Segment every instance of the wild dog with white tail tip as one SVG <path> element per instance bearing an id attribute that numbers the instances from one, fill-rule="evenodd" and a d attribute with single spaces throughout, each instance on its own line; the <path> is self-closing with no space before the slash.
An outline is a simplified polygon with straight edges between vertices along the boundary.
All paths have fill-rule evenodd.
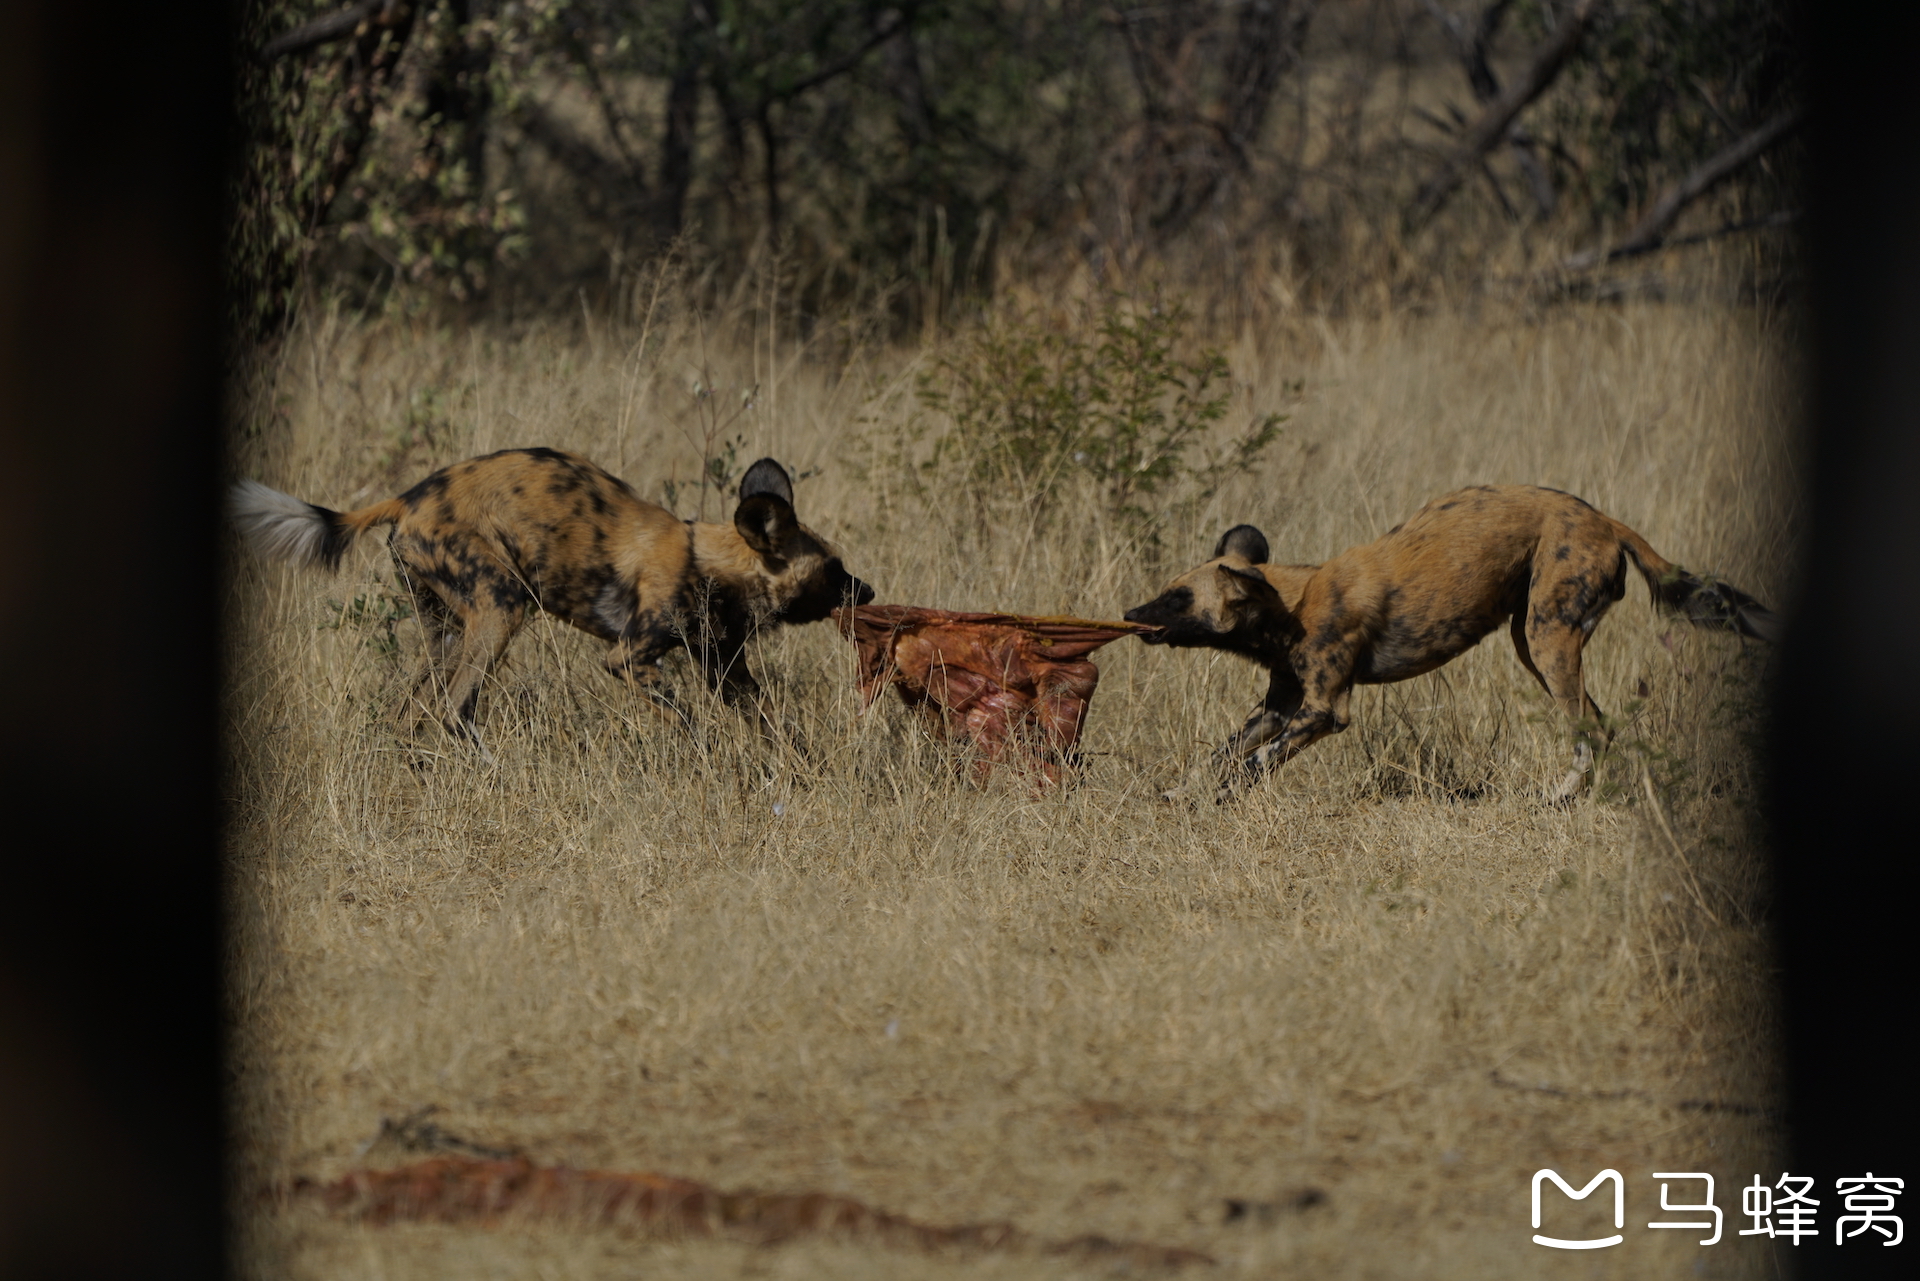
<path id="1" fill-rule="evenodd" d="M 741 657 L 744 644 L 763 627 L 821 621 L 838 605 L 870 603 L 873 589 L 847 573 L 837 552 L 796 520 L 790 476 L 774 459 L 761 459 L 745 472 L 731 524 L 687 522 L 640 498 L 627 483 L 585 459 L 549 448 L 505 450 L 440 469 L 395 498 L 341 514 L 249 480 L 232 490 L 233 517 L 255 546 L 269 557 L 332 571 L 357 536 L 376 525 L 393 525 L 389 547 L 427 633 L 426 659 L 416 691 L 440 691 L 439 720 L 452 732 L 479 744 L 473 718 L 482 684 L 532 610 L 541 609 L 609 643 L 604 665 L 610 673 L 671 707 L 672 701 L 658 685 L 658 661 L 681 644 L 689 646 L 711 688 L 735 705 L 751 706 L 765 728 L 756 683 Z M 401 718 L 410 724 L 419 699 L 410 697 Z"/>
<path id="2" fill-rule="evenodd" d="M 1590 779 L 1594 736 L 1610 738 L 1582 679 L 1582 649 L 1609 607 L 1624 595 L 1629 562 L 1643 575 L 1657 606 L 1700 626 L 1773 641 L 1779 627 L 1774 613 L 1730 585 L 1689 574 L 1657 554 L 1642 536 L 1573 495 L 1537 486 L 1481 485 L 1438 497 L 1383 537 L 1317 565 L 1269 565 L 1267 539 L 1250 524 L 1228 530 L 1206 563 L 1176 579 L 1155 599 L 1126 612 L 1125 619 L 1159 629 L 1140 637 L 1147 644 L 1220 649 L 1251 657 L 1271 672 L 1264 705 L 1215 754 L 1216 799 L 1227 800 L 1244 784 L 1348 725 L 1351 687 L 1403 681 L 1444 666 L 1508 620 L 1519 660 L 1578 729 L 1572 768 L 1549 798 L 1564 803 Z"/>

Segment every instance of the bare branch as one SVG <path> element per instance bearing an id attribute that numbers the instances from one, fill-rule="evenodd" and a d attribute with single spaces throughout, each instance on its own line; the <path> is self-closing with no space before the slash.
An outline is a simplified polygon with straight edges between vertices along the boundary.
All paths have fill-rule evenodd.
<path id="1" fill-rule="evenodd" d="M 1462 143 L 1421 186 L 1409 208 L 1405 222 L 1410 230 L 1425 224 L 1462 183 L 1484 154 L 1504 138 L 1518 114 L 1549 87 L 1575 50 L 1599 4 L 1599 0 L 1581 0 L 1573 12 L 1566 16 L 1523 73 L 1504 89 L 1464 131 Z"/>
<path id="2" fill-rule="evenodd" d="M 1792 225 L 1799 220 L 1800 211 L 1790 209 L 1777 211 L 1755 218 L 1725 223 L 1716 228 L 1663 240 L 1644 248 L 1623 251 L 1617 255 L 1623 258 L 1668 249 L 1688 246 L 1750 231 L 1781 228 Z"/>
<path id="3" fill-rule="evenodd" d="M 520 106 L 513 120 L 524 136 L 576 179 L 588 193 L 622 209 L 637 207 L 648 194 L 637 186 L 637 176 L 629 167 L 605 155 L 585 137 L 536 102 Z"/>
<path id="4" fill-rule="evenodd" d="M 363 24 L 374 27 L 393 26 L 406 7 L 398 0 L 364 0 L 364 2 L 306 23 L 270 41 L 260 49 L 261 60 L 269 61 L 354 35 L 361 31 Z"/>
<path id="5" fill-rule="evenodd" d="M 754 109 L 760 113 L 775 103 L 790 99 L 855 69 L 871 51 L 892 38 L 907 27 L 909 12 L 896 11 L 892 21 L 877 26 L 865 40 L 842 58 L 791 84 L 783 87 L 778 92 L 768 91 Z"/>
<path id="6" fill-rule="evenodd" d="M 1434 0 L 1423 0 L 1425 8 L 1452 43 L 1477 102 L 1485 105 L 1501 93 L 1501 86 L 1488 61 L 1490 47 L 1512 0 L 1491 0 L 1470 32 L 1464 19 L 1451 13 Z M 1507 141 L 1541 217 L 1550 217 L 1558 200 L 1551 181 L 1537 155 L 1533 141 L 1522 129 L 1514 128 Z M 1517 217 L 1495 181 L 1495 190 L 1510 218 Z M 1458 133 L 1456 127 L 1442 127 L 1443 133 Z M 1490 171 L 1483 159 L 1482 168 Z"/>
<path id="7" fill-rule="evenodd" d="M 1717 153 L 1663 192 L 1625 239 L 1607 250 L 1590 250 L 1566 259 L 1560 269 L 1579 272 L 1610 261 L 1645 253 L 1662 245 L 1665 235 L 1688 204 L 1793 132 L 1805 120 L 1805 111 L 1795 110 L 1783 114 Z"/>

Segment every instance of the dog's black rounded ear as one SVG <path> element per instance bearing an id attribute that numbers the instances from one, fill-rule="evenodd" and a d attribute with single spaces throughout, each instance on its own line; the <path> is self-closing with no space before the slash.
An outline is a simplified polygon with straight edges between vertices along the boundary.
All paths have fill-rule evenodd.
<path id="1" fill-rule="evenodd" d="M 772 493 L 761 493 L 744 498 L 736 509 L 734 520 L 737 531 L 752 550 L 763 557 L 777 557 L 793 535 L 799 531 L 797 519 L 789 502 Z"/>
<path id="2" fill-rule="evenodd" d="M 792 483 L 786 470 L 770 456 L 759 460 L 750 466 L 742 477 L 739 488 L 739 498 L 744 503 L 747 499 L 761 495 L 773 496 L 790 506 L 794 503 Z"/>
<path id="3" fill-rule="evenodd" d="M 1266 563 L 1269 555 L 1269 545 L 1264 535 L 1254 525 L 1242 524 L 1229 529 L 1220 539 L 1213 553 L 1214 559 L 1232 554 L 1254 565 Z"/>

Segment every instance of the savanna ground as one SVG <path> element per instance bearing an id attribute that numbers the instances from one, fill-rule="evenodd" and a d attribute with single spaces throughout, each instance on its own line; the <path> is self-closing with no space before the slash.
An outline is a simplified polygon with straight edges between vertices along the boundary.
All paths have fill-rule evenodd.
<path id="1" fill-rule="evenodd" d="M 237 558 L 230 601 L 231 937 L 236 1204 L 243 1274 L 280 1277 L 1080 1275 L 1107 1265 L 1030 1253 L 912 1254 L 857 1238 L 764 1246 L 549 1223 L 369 1226 L 274 1193 L 292 1180 L 417 1158 L 375 1138 L 382 1122 L 431 1106 L 445 1131 L 552 1164 L 676 1173 L 728 1189 L 834 1192 L 935 1225 L 1005 1219 L 1045 1239 L 1095 1234 L 1201 1249 L 1235 1276 L 1773 1276 L 1774 1246 L 1738 1237 L 1738 1185 L 1778 1175 L 1783 1152 L 1753 737 L 1764 651 L 1655 617 L 1637 576 L 1588 647 L 1590 689 L 1624 724 L 1588 798 L 1562 811 L 1537 798 L 1564 770 L 1571 739 L 1500 633 L 1438 674 L 1356 696 L 1354 723 L 1227 808 L 1155 800 L 1252 710 L 1265 680 L 1244 660 L 1118 643 L 1104 650 L 1079 785 L 1038 799 L 1009 779 L 977 790 L 892 698 L 861 713 L 850 646 L 823 624 L 758 641 L 749 658 L 801 747 L 774 748 L 704 703 L 693 736 L 667 729 L 599 670 L 598 643 L 547 619 L 528 625 L 481 703 L 494 765 L 432 738 L 427 768 L 382 723 L 420 647 L 374 539 L 333 580 Z M 1280 325 L 1226 344 L 1234 392 L 1221 440 L 1266 411 L 1289 415 L 1277 443 L 1210 497 L 1174 486 L 1129 516 L 1070 486 L 1051 513 L 916 465 L 941 426 L 913 391 L 935 353 L 862 344 L 853 328 L 802 345 L 763 325 L 644 306 L 510 331 L 446 330 L 316 312 L 240 387 L 236 471 L 341 509 L 394 494 L 434 467 L 498 447 L 542 444 L 584 452 L 694 516 L 703 457 L 776 455 L 796 472 L 800 518 L 839 544 L 882 602 L 1118 617 L 1243 520 L 1263 527 L 1279 560 L 1314 560 L 1382 533 L 1433 495 L 1469 482 L 1535 482 L 1573 491 L 1642 532 L 1664 555 L 1781 602 L 1794 528 L 1789 319 L 1708 289 L 1686 300 L 1546 307 L 1500 304 Z M 1550 1165 L 1580 1184 L 1609 1166 L 1628 1179 L 1625 1245 L 1571 1256 L 1530 1244 L 1528 1179 Z M 1656 1232 L 1658 1170 L 1711 1171 L 1728 1233 Z M 1542 1230 L 1610 1232 L 1595 1196 Z"/>

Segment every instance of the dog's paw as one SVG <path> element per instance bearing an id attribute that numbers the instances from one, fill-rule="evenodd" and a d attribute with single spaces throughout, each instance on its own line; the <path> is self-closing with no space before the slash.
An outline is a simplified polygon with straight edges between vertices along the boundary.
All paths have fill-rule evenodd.
<path id="1" fill-rule="evenodd" d="M 1565 809 L 1571 807 L 1585 791 L 1591 779 L 1590 771 L 1572 770 L 1558 785 L 1547 790 L 1543 795 L 1543 800 L 1548 806 Z"/>
<path id="2" fill-rule="evenodd" d="M 1169 805 L 1185 805 L 1191 807 L 1197 804 L 1209 784 L 1203 780 L 1189 779 L 1161 792 L 1158 799 L 1161 803 Z"/>

